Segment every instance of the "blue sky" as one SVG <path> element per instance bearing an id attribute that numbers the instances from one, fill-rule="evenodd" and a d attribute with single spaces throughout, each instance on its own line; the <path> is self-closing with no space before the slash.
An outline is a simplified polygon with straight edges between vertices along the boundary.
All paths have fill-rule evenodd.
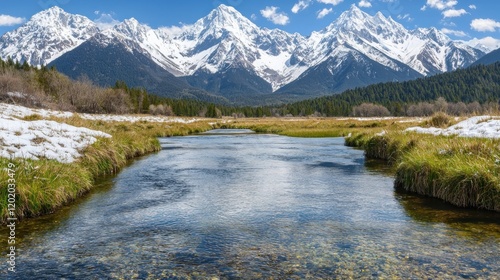
<path id="1" fill-rule="evenodd" d="M 474 38 L 492 37 L 500 40 L 500 1 L 456 0 L 359 0 L 354 1 L 344 0 L 186 0 L 179 1 L 149 0 L 136 1 L 99 0 L 0 0 L 0 35 L 18 27 L 35 13 L 56 5 L 71 13 L 84 15 L 93 20 L 103 23 L 111 23 L 133 17 L 142 23 L 145 23 L 154 28 L 162 26 L 176 26 L 193 23 L 221 4 L 233 6 L 244 15 L 260 26 L 271 28 L 279 28 L 289 32 L 299 32 L 307 37 L 312 31 L 323 29 L 354 3 L 366 12 L 373 15 L 378 11 L 390 16 L 411 30 L 417 27 L 435 27 L 447 33 L 451 38 L 467 40 Z"/>

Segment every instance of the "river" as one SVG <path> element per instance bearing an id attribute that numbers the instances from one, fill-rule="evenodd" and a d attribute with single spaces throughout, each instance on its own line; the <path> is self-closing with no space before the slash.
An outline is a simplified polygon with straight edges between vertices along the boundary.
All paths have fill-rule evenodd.
<path id="1" fill-rule="evenodd" d="M 308 278 L 473 278 L 500 279 L 500 213 L 457 208 L 437 200 L 395 191 L 391 170 L 382 163 L 364 160 L 363 151 L 344 146 L 343 138 L 293 138 L 273 135 L 253 134 L 237 131 L 217 131 L 204 135 L 160 139 L 163 151 L 136 160 L 114 177 L 103 179 L 98 188 L 85 197 L 53 214 L 23 221 L 16 230 L 18 242 L 16 264 L 17 273 L 8 275 L 13 279 L 91 279 L 114 278 L 160 279 L 211 278 L 248 279 L 271 278 L 299 279 Z M 0 277 L 6 276 L 7 264 L 2 261 Z M 9 235 L 5 227 L 0 230 L 2 237 Z M 7 242 L 2 238 L 3 244 L 7 255 Z"/>

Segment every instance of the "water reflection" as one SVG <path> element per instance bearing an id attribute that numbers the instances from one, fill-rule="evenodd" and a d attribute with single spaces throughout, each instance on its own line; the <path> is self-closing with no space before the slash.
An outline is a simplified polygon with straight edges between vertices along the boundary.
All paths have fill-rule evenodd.
<path id="1" fill-rule="evenodd" d="M 437 201 L 394 191 L 391 169 L 379 162 L 364 160 L 362 151 L 345 147 L 341 138 L 304 139 L 265 135 L 223 135 L 212 133 L 208 135 L 161 139 L 163 151 L 137 161 L 113 179 L 113 186 L 104 188 L 75 205 L 54 215 L 22 223 L 22 235 L 28 241 L 21 245 L 18 272 L 19 279 L 44 276 L 74 278 L 137 278 L 141 279 L 211 277 L 234 278 L 456 278 L 498 278 L 500 217 L 497 213 L 455 209 Z M 7 235 L 3 228 L 0 234 Z"/>

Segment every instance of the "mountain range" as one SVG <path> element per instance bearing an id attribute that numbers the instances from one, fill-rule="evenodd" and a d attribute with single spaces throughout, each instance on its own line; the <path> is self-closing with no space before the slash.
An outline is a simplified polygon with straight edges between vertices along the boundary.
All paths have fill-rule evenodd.
<path id="1" fill-rule="evenodd" d="M 340 92 L 353 88 L 386 81 L 405 81 L 467 67 L 486 54 L 482 49 L 470 46 L 464 42 L 452 40 L 436 28 L 421 28 L 409 30 L 399 23 L 379 12 L 372 16 L 353 5 L 323 30 L 314 32 L 307 37 L 297 33 L 291 34 L 278 29 L 260 28 L 231 6 L 221 5 L 193 24 L 177 28 L 162 28 L 154 29 L 132 18 L 124 21 L 110 29 L 100 30 L 94 22 L 84 16 L 69 14 L 57 6 L 36 14 L 24 25 L 0 37 L 0 57 L 4 59 L 8 57 L 34 65 L 54 65 L 60 71 L 73 78 L 84 75 L 100 85 L 112 85 L 118 80 L 122 80 L 131 86 L 143 87 L 159 95 L 174 97 L 186 97 L 239 104 L 257 104 L 297 100 Z"/>

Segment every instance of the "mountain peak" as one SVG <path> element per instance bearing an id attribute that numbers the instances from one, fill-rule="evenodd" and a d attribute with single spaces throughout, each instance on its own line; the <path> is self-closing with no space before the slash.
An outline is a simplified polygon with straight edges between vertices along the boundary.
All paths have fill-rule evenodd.
<path id="1" fill-rule="evenodd" d="M 56 13 L 65 13 L 65 11 L 63 9 L 58 6 L 54 6 L 50 8 L 44 11 L 47 11 L 45 12 Z"/>
<path id="2" fill-rule="evenodd" d="M 129 19 L 126 19 L 123 21 L 129 24 L 137 25 L 139 24 L 138 20 L 133 17 Z"/>
<path id="3" fill-rule="evenodd" d="M 215 10 L 220 12 L 231 13 L 235 13 L 233 12 L 239 13 L 234 7 L 223 4 L 220 4 Z"/>
<path id="4" fill-rule="evenodd" d="M 347 30 L 352 30 L 362 28 L 368 20 L 373 18 L 370 15 L 364 12 L 360 9 L 354 4 L 352 4 L 349 10 L 344 11 L 326 30 L 333 31 L 340 29 Z"/>
<path id="5" fill-rule="evenodd" d="M 42 11 L 32 16 L 31 20 L 29 21 L 35 21 L 52 20 L 56 20 L 62 16 L 69 16 L 68 12 L 67 14 L 61 7 L 55 6 L 48 9 Z"/>
<path id="6" fill-rule="evenodd" d="M 354 4 L 352 4 L 350 8 L 342 13 L 337 20 L 339 22 L 349 23 L 358 20 L 363 20 L 367 18 L 371 18 L 371 16 L 363 11 L 358 7 Z"/>
<path id="7" fill-rule="evenodd" d="M 221 4 L 217 8 L 213 10 L 205 17 L 196 22 L 192 31 L 188 36 L 201 38 L 212 37 L 219 38 L 229 32 L 237 37 L 242 38 L 255 34 L 257 30 L 261 30 L 255 24 L 245 17 L 238 11 L 235 8 Z"/>
<path id="8" fill-rule="evenodd" d="M 121 23 L 116 26 L 120 28 L 124 28 L 135 30 L 139 29 L 142 26 L 139 22 L 139 21 L 132 17 L 133 18 L 127 19 L 126 19 Z"/>
<path id="9" fill-rule="evenodd" d="M 114 26 L 113 30 L 118 32 L 133 40 L 135 40 L 139 42 L 143 42 L 145 39 L 146 34 L 150 29 L 150 27 L 146 25 L 139 23 L 139 21 L 134 18 L 124 20 L 122 23 L 120 23 L 115 26 Z"/>
<path id="10" fill-rule="evenodd" d="M 347 13 L 351 15 L 354 15 L 358 17 L 363 17 L 369 15 L 364 12 L 355 4 L 351 4 L 350 8 L 344 13 Z"/>
<path id="11" fill-rule="evenodd" d="M 379 12 L 376 13 L 374 17 L 377 19 L 382 20 L 387 20 L 387 19 L 383 14 L 383 13 L 379 11 Z"/>
<path id="12" fill-rule="evenodd" d="M 234 8 L 234 7 L 222 4 L 218 6 L 218 7 L 211 11 L 207 17 L 211 20 L 228 21 L 239 20 L 243 18 L 243 19 L 248 20 L 248 19 L 244 17 L 241 13 Z"/>
<path id="13" fill-rule="evenodd" d="M 58 6 L 54 6 L 50 8 L 42 11 L 32 16 L 30 20 L 25 24 L 28 25 L 45 26 L 45 27 L 58 29 L 65 28 L 95 28 L 95 23 L 86 17 L 81 15 L 68 13 Z"/>
<path id="14" fill-rule="evenodd" d="M 37 66 L 38 65 L 47 64 L 60 55 L 70 49 L 74 48 L 96 34 L 99 30 L 93 21 L 83 16 L 79 15 L 69 14 L 59 7 L 55 6 L 38 13 L 32 16 L 30 20 L 14 31 L 8 32 L 0 38 L 0 57 L 5 57 L 9 56 L 22 62 L 26 61 L 31 65 Z M 6 42 L 17 42 L 17 48 L 7 47 Z M 50 39 L 50 44 L 45 40 Z"/>
<path id="15" fill-rule="evenodd" d="M 445 44 L 450 41 L 450 38 L 445 34 L 439 30 L 433 27 L 429 28 L 420 28 L 416 29 L 417 35 L 419 32 L 421 37 L 430 39 L 440 44 Z"/>

